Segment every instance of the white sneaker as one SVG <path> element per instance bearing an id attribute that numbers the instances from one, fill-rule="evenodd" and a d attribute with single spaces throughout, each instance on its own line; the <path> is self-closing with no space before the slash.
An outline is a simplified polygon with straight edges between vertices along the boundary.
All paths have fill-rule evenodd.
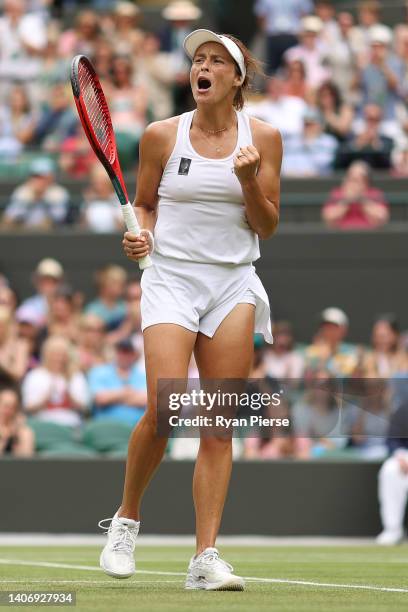
<path id="1" fill-rule="evenodd" d="M 404 532 L 400 528 L 396 530 L 384 530 L 377 536 L 376 541 L 377 544 L 387 546 L 396 545 L 402 542 L 404 536 Z"/>
<path id="2" fill-rule="evenodd" d="M 122 517 L 118 517 L 116 512 L 115 517 L 101 520 L 98 524 L 99 528 L 106 529 L 108 540 L 100 556 L 100 567 L 109 575 L 116 578 L 127 578 L 131 576 L 135 573 L 135 569 L 134 552 L 136 540 L 139 530 L 140 522 L 130 519 Z M 108 527 L 103 524 L 107 521 L 111 521 Z"/>
<path id="3" fill-rule="evenodd" d="M 233 574 L 233 569 L 231 565 L 221 559 L 217 549 L 211 547 L 206 549 L 199 555 L 191 559 L 188 570 L 185 586 L 186 589 L 225 590 L 235 590 L 240 591 L 244 590 L 245 582 L 242 578 Z"/>

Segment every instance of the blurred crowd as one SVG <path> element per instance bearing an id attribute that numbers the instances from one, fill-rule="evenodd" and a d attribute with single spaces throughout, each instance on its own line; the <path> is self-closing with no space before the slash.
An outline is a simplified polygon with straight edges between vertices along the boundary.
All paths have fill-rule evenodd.
<path id="1" fill-rule="evenodd" d="M 78 123 L 69 84 L 69 65 L 74 54 L 83 53 L 91 58 L 101 79 L 110 106 L 122 163 L 125 169 L 135 169 L 140 135 L 149 122 L 184 112 L 193 106 L 189 83 L 189 62 L 182 48 L 183 39 L 190 30 L 206 24 L 202 10 L 188 0 L 165 2 L 156 31 L 145 29 L 143 8 L 131 1 L 55 2 L 48 0 L 2 0 L 0 19 L 0 167 L 38 150 L 52 157 L 61 171 L 73 178 L 86 177 L 96 161 Z M 257 84 L 259 91 L 250 98 L 247 108 L 249 113 L 279 127 L 285 140 L 283 174 L 289 176 L 317 176 L 328 174 L 334 169 L 345 169 L 355 160 L 365 161 L 371 168 L 387 170 L 397 176 L 408 176 L 408 4 L 405 22 L 391 28 L 383 23 L 384 4 L 376 0 L 358 0 L 354 13 L 338 10 L 330 0 L 253 0 L 253 11 L 257 25 L 249 45 L 265 63 L 266 81 Z M 228 19 L 224 16 L 221 26 L 228 26 Z"/>
<path id="2" fill-rule="evenodd" d="M 89 303 L 69 285 L 62 266 L 57 260 L 48 258 L 40 261 L 33 273 L 34 294 L 20 303 L 5 276 L 0 279 L 0 454 L 31 455 L 37 446 L 34 433 L 40 423 L 53 425 L 79 434 L 89 423 L 106 424 L 111 436 L 114 425 L 128 427 L 127 435 L 145 412 L 147 399 L 140 311 L 141 288 L 138 280 L 129 277 L 121 266 L 109 265 L 97 271 L 95 282 L 95 298 Z M 274 324 L 274 345 L 265 345 L 259 337 L 255 338 L 254 362 L 248 389 L 248 395 L 285 389 L 280 406 L 267 405 L 262 407 L 262 416 L 290 418 L 290 428 L 284 431 L 274 427 L 247 430 L 235 446 L 239 455 L 247 458 L 318 457 L 340 452 L 361 457 L 383 457 L 386 452 L 386 437 L 390 417 L 401 403 L 408 400 L 408 334 L 401 334 L 395 315 L 383 314 L 373 324 L 370 346 L 358 346 L 348 341 L 349 319 L 338 307 L 330 307 L 321 312 L 316 323 L 316 332 L 308 345 L 298 343 L 290 322 L 278 321 Z M 170 457 L 178 458 L 190 457 L 199 441 L 180 436 L 172 440 L 169 446 Z M 189 377 L 198 378 L 196 365 L 192 360 Z"/>

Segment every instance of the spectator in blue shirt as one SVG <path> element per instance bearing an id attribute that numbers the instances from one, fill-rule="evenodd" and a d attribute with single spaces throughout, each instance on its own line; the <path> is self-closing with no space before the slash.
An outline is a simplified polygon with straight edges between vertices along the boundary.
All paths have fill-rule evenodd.
<path id="1" fill-rule="evenodd" d="M 323 128 L 321 116 L 317 110 L 310 107 L 306 112 L 303 119 L 304 123 L 303 134 L 296 136 L 292 136 L 285 141 L 285 153 L 283 159 L 282 174 L 292 176 L 316 176 L 328 174 L 332 169 L 337 147 L 337 140 L 331 135 L 323 133 Z"/>
<path id="2" fill-rule="evenodd" d="M 122 340 L 115 345 L 115 357 L 113 362 L 96 366 L 91 369 L 88 374 L 88 380 L 92 398 L 93 408 L 93 418 L 114 420 L 134 426 L 142 416 L 145 410 L 147 402 L 146 381 L 144 372 L 136 362 L 140 356 L 133 343 L 129 340 Z"/>

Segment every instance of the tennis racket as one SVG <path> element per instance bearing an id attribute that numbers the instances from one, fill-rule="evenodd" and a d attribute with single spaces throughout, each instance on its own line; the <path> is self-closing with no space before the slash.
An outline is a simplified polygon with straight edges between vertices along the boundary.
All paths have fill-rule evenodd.
<path id="1" fill-rule="evenodd" d="M 90 60 L 85 55 L 76 55 L 72 61 L 71 70 L 71 83 L 75 102 L 82 126 L 93 150 L 104 167 L 113 185 L 121 205 L 122 214 L 128 231 L 139 235 L 141 231 L 132 205 L 129 200 L 120 165 L 110 113 L 106 99 L 97 75 Z M 138 261 L 141 270 L 151 266 L 151 257 L 147 256 Z"/>

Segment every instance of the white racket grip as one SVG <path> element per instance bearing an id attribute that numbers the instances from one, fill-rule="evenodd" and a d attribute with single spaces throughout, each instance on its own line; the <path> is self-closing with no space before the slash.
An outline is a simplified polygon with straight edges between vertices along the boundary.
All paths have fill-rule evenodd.
<path id="1" fill-rule="evenodd" d="M 138 223 L 136 215 L 132 205 L 129 202 L 125 205 L 121 205 L 123 217 L 128 231 L 138 235 L 140 234 L 141 229 Z M 149 255 L 139 260 L 139 268 L 142 270 L 152 266 L 152 261 Z"/>

